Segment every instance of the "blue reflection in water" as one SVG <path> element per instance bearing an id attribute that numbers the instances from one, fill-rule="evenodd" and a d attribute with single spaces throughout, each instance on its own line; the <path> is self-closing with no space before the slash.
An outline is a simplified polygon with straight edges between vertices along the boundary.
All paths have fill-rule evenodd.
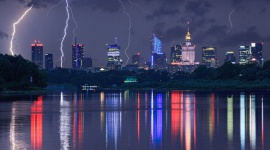
<path id="1" fill-rule="evenodd" d="M 154 101 L 153 90 L 151 92 L 151 134 L 152 144 L 156 146 L 160 146 L 162 142 L 162 94 L 157 94 L 156 101 Z M 157 105 L 154 105 L 155 104 Z"/>
<path id="2" fill-rule="evenodd" d="M 63 92 L 61 92 L 60 99 L 60 108 L 59 125 L 60 143 L 60 148 L 61 150 L 65 150 L 70 149 L 70 145 L 69 141 L 71 130 L 71 120 L 70 111 L 71 113 L 70 106 L 70 102 L 64 100 Z"/>
<path id="3" fill-rule="evenodd" d="M 245 124 L 246 126 L 245 117 L 245 96 L 243 92 L 240 95 L 240 133 L 241 145 L 241 149 L 244 150 L 245 148 L 245 138 L 246 140 L 245 133 Z"/>
<path id="4" fill-rule="evenodd" d="M 114 146 L 115 149 L 118 149 L 118 143 L 119 137 L 121 133 L 122 125 L 122 111 L 116 110 L 114 109 L 120 108 L 122 104 L 122 98 L 119 97 L 122 97 L 121 92 L 120 94 L 116 93 L 111 93 L 113 94 L 107 94 L 106 97 L 105 102 L 106 100 L 106 106 L 107 108 L 111 108 L 114 110 L 110 110 L 106 112 L 106 147 L 107 149 Z M 114 142 L 111 142 L 112 141 Z M 111 145 L 112 144 L 114 145 Z"/>

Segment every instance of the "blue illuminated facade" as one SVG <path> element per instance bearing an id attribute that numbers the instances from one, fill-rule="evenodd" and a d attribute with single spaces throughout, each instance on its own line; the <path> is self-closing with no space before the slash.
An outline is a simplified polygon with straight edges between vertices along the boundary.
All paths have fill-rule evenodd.
<path id="1" fill-rule="evenodd" d="M 152 37 L 152 41 L 151 39 L 152 43 L 152 53 L 162 54 L 162 43 L 160 39 L 154 35 Z"/>

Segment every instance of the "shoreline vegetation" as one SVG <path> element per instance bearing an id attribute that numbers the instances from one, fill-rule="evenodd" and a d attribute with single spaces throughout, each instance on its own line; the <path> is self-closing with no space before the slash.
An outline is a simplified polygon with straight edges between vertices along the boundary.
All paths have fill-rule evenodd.
<path id="1" fill-rule="evenodd" d="M 265 90 L 270 89 L 270 61 L 266 61 L 262 67 L 255 63 L 243 65 L 235 64 L 228 62 L 217 68 L 208 68 L 202 65 L 197 67 L 192 73 L 182 71 L 178 71 L 172 74 L 167 71 L 156 70 L 152 69 L 148 70 L 141 69 L 136 71 L 132 70 L 117 70 L 94 72 L 83 70 L 78 70 L 62 68 L 56 68 L 52 70 L 40 70 L 34 63 L 24 59 L 22 56 L 13 56 L 0 54 L 0 94 L 18 94 L 45 93 L 51 91 L 68 91 L 81 90 L 83 85 L 94 85 L 99 87 L 98 90 L 123 90 L 127 89 L 142 90 L 154 89 L 161 90 Z M 132 77 L 137 82 L 126 83 L 124 82 L 128 77 Z"/>

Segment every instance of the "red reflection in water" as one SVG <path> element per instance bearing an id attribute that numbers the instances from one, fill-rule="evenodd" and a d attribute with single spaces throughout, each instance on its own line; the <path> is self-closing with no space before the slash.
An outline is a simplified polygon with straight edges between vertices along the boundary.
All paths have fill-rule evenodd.
<path id="1" fill-rule="evenodd" d="M 197 129 L 196 131 L 197 127 L 197 126 L 196 122 L 197 124 L 196 119 L 197 119 L 196 116 L 196 97 L 194 97 L 194 117 L 193 115 L 194 119 L 194 149 L 196 149 L 197 141 L 197 131 L 196 133 Z"/>
<path id="2" fill-rule="evenodd" d="M 138 142 L 140 142 L 140 109 L 139 111 L 140 107 L 140 95 L 138 92 L 137 101 L 137 106 L 138 110 L 137 113 L 137 130 Z"/>
<path id="3" fill-rule="evenodd" d="M 83 135 L 83 129 L 84 125 L 83 123 L 84 119 L 83 112 L 80 110 L 83 106 L 83 102 L 81 93 L 77 98 L 77 94 L 74 94 L 76 95 L 72 97 L 76 99 L 73 99 L 73 107 L 78 109 L 75 111 L 74 111 L 72 119 L 72 130 L 73 144 L 73 148 L 76 149 L 81 149 L 82 145 Z M 78 147 L 77 145 L 78 142 Z"/>
<path id="4" fill-rule="evenodd" d="M 196 131 L 197 127 L 196 122 L 196 100 L 194 94 L 184 93 L 180 92 L 182 93 L 179 93 L 179 98 L 177 98 L 177 95 L 173 96 L 172 96 L 172 101 L 176 101 L 177 99 L 181 100 L 178 102 L 180 103 L 179 117 L 175 117 L 178 118 L 179 118 L 180 125 L 173 123 L 173 122 L 178 122 L 177 120 L 175 121 L 174 116 L 174 115 L 178 115 L 178 113 L 177 111 L 172 109 L 172 124 L 173 126 L 173 124 L 177 125 L 176 127 L 172 127 L 172 136 L 177 136 L 173 131 L 176 130 L 176 134 L 179 130 L 177 130 L 177 126 L 180 128 L 180 137 L 181 149 L 189 150 L 194 149 L 196 149 L 197 132 Z M 175 105 L 177 106 L 172 106 L 172 108 L 176 108 L 179 106 Z M 175 100 L 173 100 L 174 99 L 175 97 Z"/>
<path id="5" fill-rule="evenodd" d="M 43 117 L 42 113 L 43 111 L 42 100 L 42 96 L 39 96 L 37 101 L 35 101 L 33 105 L 31 107 L 31 141 L 32 149 L 41 149 L 42 147 L 42 130 L 43 126 L 42 125 Z"/>
<path id="6" fill-rule="evenodd" d="M 178 91 L 172 91 L 171 98 L 171 110 L 172 108 L 171 113 L 171 130 L 172 138 L 173 142 L 176 142 L 176 139 L 179 134 L 180 130 L 180 101 L 183 95 L 182 96 L 182 92 Z"/>
<path id="7" fill-rule="evenodd" d="M 263 98 L 262 101 L 262 109 L 261 107 L 262 111 L 261 117 L 262 115 L 261 119 L 262 117 L 261 122 L 262 126 L 261 124 L 262 128 L 261 126 L 262 130 L 261 128 L 261 132 L 262 138 L 261 136 L 262 140 L 262 147 L 264 150 L 264 111 L 263 102 Z"/>

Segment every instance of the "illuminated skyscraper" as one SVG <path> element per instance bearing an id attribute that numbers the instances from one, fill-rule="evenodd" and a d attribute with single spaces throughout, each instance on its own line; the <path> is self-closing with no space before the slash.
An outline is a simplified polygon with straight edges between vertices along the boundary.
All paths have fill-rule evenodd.
<path id="1" fill-rule="evenodd" d="M 40 43 L 40 41 L 33 41 L 35 42 L 31 45 L 32 47 L 32 62 L 33 62 L 40 67 L 39 68 L 39 69 L 43 69 L 43 44 Z"/>
<path id="2" fill-rule="evenodd" d="M 263 58 L 262 54 L 263 48 L 263 44 L 261 43 L 251 43 L 251 52 L 253 60 L 255 58 L 257 63 L 261 66 L 262 66 L 263 62 Z"/>
<path id="3" fill-rule="evenodd" d="M 48 70 L 53 69 L 53 54 L 51 54 L 47 53 L 46 55 L 45 53 L 45 69 Z"/>
<path id="4" fill-rule="evenodd" d="M 233 64 L 237 63 L 236 62 L 236 57 L 235 59 L 234 52 L 232 51 L 227 51 L 226 53 L 226 57 L 224 61 L 225 62 L 231 62 Z"/>
<path id="5" fill-rule="evenodd" d="M 120 46 L 117 45 L 117 38 L 115 38 L 115 44 L 111 45 L 107 45 L 107 49 L 108 61 L 107 66 L 109 70 L 114 70 L 120 67 L 121 66 L 120 53 Z"/>
<path id="6" fill-rule="evenodd" d="M 202 64 L 207 66 L 208 67 L 216 67 L 216 48 L 211 46 L 207 46 L 209 47 L 202 47 Z"/>
<path id="7" fill-rule="evenodd" d="M 151 41 L 152 43 L 152 54 L 157 53 L 158 54 L 162 54 L 162 43 L 160 39 L 153 34 Z"/>
<path id="8" fill-rule="evenodd" d="M 195 63 L 194 64 L 195 60 L 195 46 L 191 41 L 191 35 L 189 30 L 189 26 L 187 32 L 187 33 L 185 37 L 185 42 L 182 46 L 181 44 L 182 48 L 182 57 L 183 65 L 194 65 Z"/>
<path id="9" fill-rule="evenodd" d="M 172 46 L 171 49 L 171 56 L 170 54 L 171 63 L 178 63 L 182 61 L 182 49 L 181 45 L 174 45 L 176 46 Z"/>
<path id="10" fill-rule="evenodd" d="M 250 47 L 247 45 L 240 45 L 239 48 L 239 64 L 243 64 L 241 65 L 246 64 L 248 63 L 251 56 L 251 54 Z"/>
<path id="11" fill-rule="evenodd" d="M 159 70 L 166 70 L 167 67 L 166 62 L 166 54 L 162 53 L 162 43 L 160 39 L 153 34 L 151 41 L 152 43 L 152 48 L 151 61 L 151 65 L 152 69 Z"/>
<path id="12" fill-rule="evenodd" d="M 73 69 L 77 68 L 77 69 L 82 67 L 82 63 L 84 56 L 84 44 L 81 44 L 77 43 L 77 39 L 75 35 L 74 44 L 72 44 L 72 68 L 75 68 Z"/>

